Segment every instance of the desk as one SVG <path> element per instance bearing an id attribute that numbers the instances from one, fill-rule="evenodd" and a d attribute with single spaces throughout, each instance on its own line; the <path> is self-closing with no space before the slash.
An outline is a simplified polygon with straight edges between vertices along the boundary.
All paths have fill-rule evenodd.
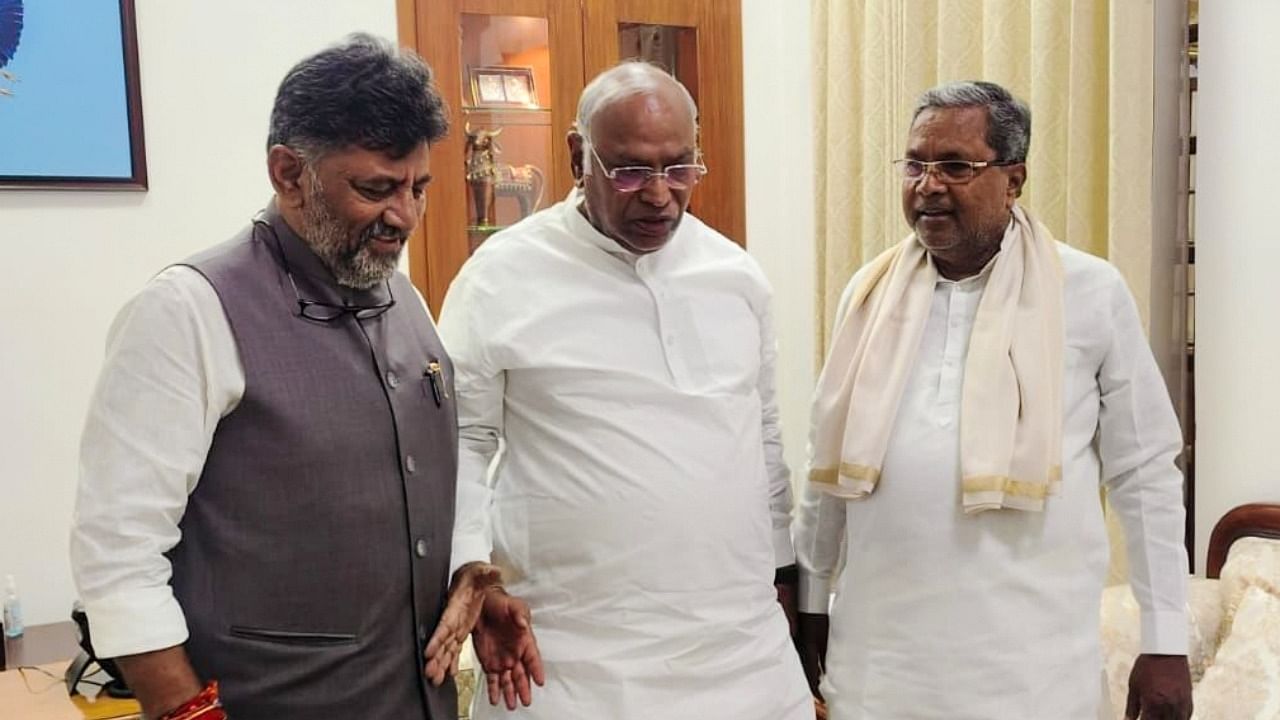
<path id="1" fill-rule="evenodd" d="M 41 665 L 74 657 L 79 651 L 74 622 L 69 621 L 27 627 L 24 635 L 17 638 L 5 638 L 5 661 L 0 671 L 17 668 L 22 666 Z"/>
<path id="2" fill-rule="evenodd" d="M 0 720 L 99 720 L 140 717 L 136 701 L 67 695 L 63 678 L 70 661 L 79 651 L 74 623 L 67 621 L 27 627 L 23 637 L 5 639 L 5 666 L 0 673 Z M 95 693 L 96 687 L 85 683 L 80 686 L 82 692 Z M 100 682 L 107 675 L 100 673 L 91 679 Z"/>
<path id="3" fill-rule="evenodd" d="M 136 719 L 140 717 L 137 701 L 106 698 L 99 700 L 81 695 L 68 697 L 62 675 L 70 661 L 63 661 L 0 672 L 0 720 L 83 720 Z M 88 691 L 93 691 L 92 686 L 82 686 Z"/>

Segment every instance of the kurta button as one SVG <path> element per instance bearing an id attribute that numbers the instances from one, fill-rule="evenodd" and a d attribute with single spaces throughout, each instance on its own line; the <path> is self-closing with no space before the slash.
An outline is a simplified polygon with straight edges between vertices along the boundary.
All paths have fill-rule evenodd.
<path id="1" fill-rule="evenodd" d="M 387 371 L 386 376 L 386 382 L 389 387 L 393 389 L 397 388 L 400 383 L 398 376 L 392 371 Z"/>
<path id="2" fill-rule="evenodd" d="M 427 626 L 424 624 L 419 624 L 418 629 L 418 637 L 420 641 L 424 642 L 428 639 Z"/>
<path id="3" fill-rule="evenodd" d="M 421 538 L 417 539 L 414 547 L 416 555 L 420 558 L 426 557 L 428 549 L 428 542 L 424 539 Z"/>
<path id="4" fill-rule="evenodd" d="M 416 462 L 415 458 L 411 455 L 406 455 L 404 462 L 405 468 L 408 473 L 412 474 L 416 472 Z"/>

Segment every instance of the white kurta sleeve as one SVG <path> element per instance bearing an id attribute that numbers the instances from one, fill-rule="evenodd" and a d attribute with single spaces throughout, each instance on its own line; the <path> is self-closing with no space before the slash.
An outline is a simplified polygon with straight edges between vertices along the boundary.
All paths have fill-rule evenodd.
<path id="1" fill-rule="evenodd" d="M 776 376 L 777 346 L 771 310 L 766 307 L 760 318 L 761 356 L 758 387 L 762 410 L 762 435 L 769 488 L 773 535 L 772 539 L 775 558 L 775 568 L 790 566 L 796 562 L 791 536 L 791 514 L 793 503 L 790 480 L 790 470 L 785 460 L 776 394 Z"/>
<path id="2" fill-rule="evenodd" d="M 459 275 L 451 286 L 442 308 L 439 324 L 440 335 L 454 366 L 456 403 L 459 429 L 459 461 L 450 574 L 469 562 L 489 562 L 493 545 L 491 509 L 494 494 L 488 483 L 489 470 L 503 434 L 503 406 L 505 390 L 505 374 L 489 362 L 485 344 L 487 333 L 477 295 L 465 275 Z"/>
<path id="3" fill-rule="evenodd" d="M 839 572 L 846 527 L 846 501 L 819 490 L 807 478 L 809 470 L 806 466 L 806 475 L 797 512 L 795 535 L 795 549 L 800 572 L 799 599 L 799 610 L 806 613 L 827 614 L 833 582 Z M 839 328 L 846 313 L 861 273 L 856 273 L 847 285 L 838 304 L 833 328 Z M 807 453 L 812 462 L 812 443 Z"/>
<path id="4" fill-rule="evenodd" d="M 1117 273 L 1113 286 L 1110 311 L 1112 338 L 1098 375 L 1101 398 L 1098 439 L 1103 481 L 1109 490 L 1109 498 L 1124 526 L 1130 570 L 1130 583 L 1141 610 L 1141 653 L 1185 655 L 1189 647 L 1186 605 L 1188 566 L 1184 540 L 1183 476 L 1174 462 L 1182 447 L 1182 437 L 1169 395 L 1146 340 L 1133 299 Z"/>
<path id="5" fill-rule="evenodd" d="M 164 554 L 181 540 L 178 524 L 200 476 L 218 422 L 237 405 L 244 392 L 244 376 L 234 338 L 214 288 L 192 268 L 173 267 L 156 276 L 118 315 L 109 331 L 105 361 L 90 404 L 80 447 L 80 478 L 70 540 L 72 573 L 90 621 L 95 649 L 102 657 L 115 657 L 177 646 L 187 639 L 185 618 L 170 588 L 171 566 Z"/>
<path id="6" fill-rule="evenodd" d="M 845 536 L 846 513 L 844 500 L 823 492 L 806 481 L 799 506 L 795 532 L 795 550 L 800 572 L 799 595 L 799 612 L 822 614 L 828 614 L 832 586 L 839 572 L 839 563 Z"/>

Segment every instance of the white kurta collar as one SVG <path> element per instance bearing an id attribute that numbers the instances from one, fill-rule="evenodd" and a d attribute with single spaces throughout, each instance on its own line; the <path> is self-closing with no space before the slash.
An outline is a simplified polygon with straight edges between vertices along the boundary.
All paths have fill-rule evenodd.
<path id="1" fill-rule="evenodd" d="M 593 225 L 583 213 L 581 208 L 584 198 L 579 188 L 575 187 L 570 190 L 563 203 L 562 211 L 566 225 L 574 237 L 580 238 L 611 255 L 634 265 L 639 256 L 624 247 L 615 240 L 602 233 Z"/>
<path id="2" fill-rule="evenodd" d="M 683 217 L 668 241 L 663 247 L 651 253 L 639 254 L 630 251 L 615 240 L 599 231 L 587 218 L 580 209 L 583 199 L 581 190 L 574 186 L 561 204 L 563 217 L 566 226 L 573 236 L 579 238 L 636 268 L 650 266 L 658 262 L 658 258 L 670 254 L 670 249 L 685 231 L 687 217 Z"/>

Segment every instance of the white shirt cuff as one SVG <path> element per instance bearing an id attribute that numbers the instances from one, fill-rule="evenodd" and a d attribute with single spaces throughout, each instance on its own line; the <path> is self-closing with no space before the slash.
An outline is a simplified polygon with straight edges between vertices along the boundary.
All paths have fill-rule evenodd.
<path id="1" fill-rule="evenodd" d="M 799 612 L 825 615 L 830 613 L 830 592 L 831 582 L 829 578 L 816 576 L 801 569 L 800 573 L 798 609 Z"/>
<path id="2" fill-rule="evenodd" d="M 168 585 L 161 587 L 141 588 L 116 593 L 94 601 L 84 601 L 85 609 L 89 622 L 92 645 L 97 656 L 105 659 L 159 650 L 181 645 L 188 639 L 188 632 L 184 614 Z"/>
<path id="3" fill-rule="evenodd" d="M 459 568 L 471 562 L 490 562 L 491 552 L 490 544 L 484 537 L 477 535 L 455 535 L 452 539 L 450 578 L 454 575 Z"/>
<path id="4" fill-rule="evenodd" d="M 773 545 L 775 557 L 775 568 L 780 568 L 796 564 L 796 558 L 791 537 L 791 532 L 789 527 L 773 529 Z"/>
<path id="5" fill-rule="evenodd" d="M 1186 613 L 1178 610 L 1145 612 L 1141 614 L 1141 632 L 1140 653 L 1145 654 L 1172 655 L 1187 655 L 1189 651 L 1189 627 Z"/>

